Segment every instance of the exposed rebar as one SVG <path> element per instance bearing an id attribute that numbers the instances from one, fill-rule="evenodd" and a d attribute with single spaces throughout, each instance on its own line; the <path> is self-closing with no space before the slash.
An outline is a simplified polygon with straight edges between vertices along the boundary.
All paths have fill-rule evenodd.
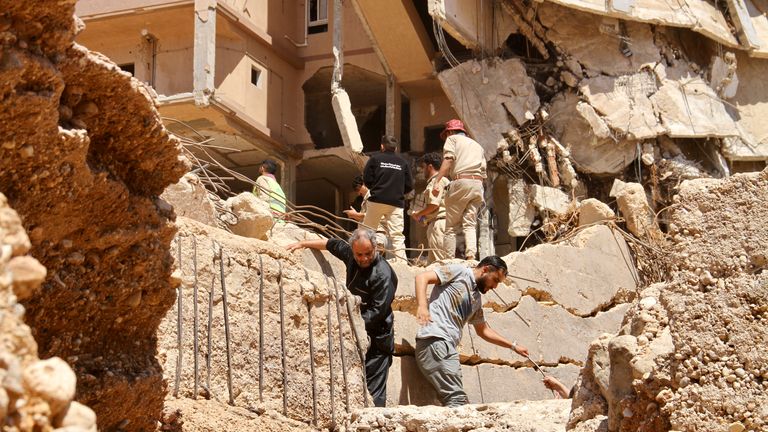
<path id="1" fill-rule="evenodd" d="M 339 331 L 340 353 L 342 368 L 342 373 L 344 385 L 345 397 L 345 410 L 348 414 L 350 411 L 349 404 L 349 391 L 347 375 L 347 370 L 344 345 L 344 339 L 342 329 L 341 313 L 339 307 L 339 293 L 337 284 L 335 278 L 332 277 L 333 284 L 335 293 L 334 297 L 337 320 Z"/>
<path id="2" fill-rule="evenodd" d="M 198 360 L 199 356 L 198 329 L 199 324 L 198 311 L 198 279 L 197 256 L 197 246 L 196 237 L 193 235 L 193 270 L 194 274 L 193 295 L 193 344 L 194 366 L 194 383 L 193 398 L 196 399 L 198 394 L 199 382 L 199 364 Z"/>
<path id="3" fill-rule="evenodd" d="M 310 350 L 310 360 L 309 358 L 312 387 L 312 403 L 313 421 L 313 425 L 317 427 L 317 387 L 314 363 L 315 356 L 314 341 L 312 328 L 313 324 L 312 313 L 312 304 L 308 300 L 307 304 L 308 322 L 309 348 Z"/>
<path id="4" fill-rule="evenodd" d="M 263 348 L 264 344 L 263 311 L 263 290 L 264 286 L 263 267 L 263 262 L 262 257 L 259 253 L 259 274 L 260 278 L 259 297 L 259 314 L 258 318 L 259 322 L 259 399 L 260 403 L 263 403 L 263 390 L 264 352 Z"/>
<path id="5" fill-rule="evenodd" d="M 206 380 L 207 399 L 211 399 L 212 395 L 211 380 L 211 368 L 212 346 L 211 342 L 212 324 L 213 302 L 215 283 L 215 276 L 212 276 L 211 281 L 211 287 L 209 292 L 208 311 L 207 340 L 206 373 L 207 371 Z"/>
<path id="6" fill-rule="evenodd" d="M 358 335 L 356 327 L 354 325 L 352 315 L 352 308 L 349 299 L 349 290 L 345 294 L 345 303 L 348 315 L 348 318 L 352 334 L 357 350 L 361 363 L 362 374 L 364 386 L 363 393 L 364 407 L 368 408 L 368 395 L 366 371 L 365 356 L 362 349 L 360 336 Z"/>
<path id="7" fill-rule="evenodd" d="M 279 298 L 280 333 L 282 359 L 283 397 L 283 415 L 287 415 L 287 386 L 288 384 L 287 375 L 285 341 L 284 308 L 283 288 L 282 277 L 282 265 L 280 260 L 278 260 L 278 276 Z"/>
<path id="8" fill-rule="evenodd" d="M 176 366 L 176 371 L 174 393 L 174 397 L 178 397 L 180 385 L 182 364 L 182 341 L 183 319 L 183 309 L 182 294 L 183 278 L 179 285 L 177 292 L 177 346 L 178 352 Z M 177 264 L 180 276 L 183 275 L 181 258 L 182 254 L 181 243 L 181 237 L 177 236 Z"/>
<path id="9" fill-rule="evenodd" d="M 222 290 L 222 297 L 225 333 L 225 334 L 227 369 L 227 379 L 229 399 L 229 404 L 234 405 L 233 387 L 232 380 L 231 355 L 230 342 L 230 332 L 228 314 L 227 292 L 226 288 L 224 270 L 224 265 L 223 260 L 224 256 L 223 247 L 219 246 L 220 281 Z"/>
<path id="10" fill-rule="evenodd" d="M 329 429 L 334 431 L 336 427 L 335 408 L 335 387 L 334 378 L 333 355 L 333 340 L 332 331 L 331 308 L 330 295 L 327 302 L 327 324 L 328 346 L 328 350 L 329 372 L 330 376 L 329 380 L 330 386 L 329 390 L 330 392 L 331 416 L 331 423 Z"/>

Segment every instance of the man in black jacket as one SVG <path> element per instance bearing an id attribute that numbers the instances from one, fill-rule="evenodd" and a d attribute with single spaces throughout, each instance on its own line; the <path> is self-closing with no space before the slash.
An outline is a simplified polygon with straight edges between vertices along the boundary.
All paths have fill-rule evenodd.
<path id="1" fill-rule="evenodd" d="M 359 228 L 352 233 L 348 242 L 336 239 L 305 240 L 286 246 L 289 252 L 303 248 L 309 248 L 319 250 L 327 250 L 346 264 L 346 286 L 351 293 L 361 298 L 361 312 L 370 342 L 365 358 L 366 379 L 368 390 L 373 399 L 375 406 L 382 407 L 386 405 L 386 383 L 394 349 L 394 335 L 393 328 L 394 316 L 391 308 L 398 282 L 397 277 L 391 266 L 381 256 L 376 249 L 375 231 L 365 228 Z"/>
<path id="2" fill-rule="evenodd" d="M 393 136 L 383 136 L 381 144 L 381 152 L 375 153 L 371 155 L 364 169 L 363 179 L 370 192 L 367 209 L 362 224 L 372 229 L 376 229 L 381 223 L 390 242 L 397 260 L 406 260 L 404 229 L 404 195 L 412 191 L 413 183 L 410 168 L 406 161 L 396 153 L 397 141 Z"/>

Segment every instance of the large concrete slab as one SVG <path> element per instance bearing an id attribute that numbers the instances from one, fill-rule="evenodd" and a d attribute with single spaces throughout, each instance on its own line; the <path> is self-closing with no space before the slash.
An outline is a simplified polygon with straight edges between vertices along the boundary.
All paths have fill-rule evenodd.
<path id="1" fill-rule="evenodd" d="M 590 343 L 602 333 L 614 333 L 618 331 L 624 314 L 628 308 L 628 304 L 617 305 L 606 312 L 598 313 L 595 317 L 583 318 L 571 314 L 558 305 L 551 306 L 540 304 L 529 296 L 525 296 L 514 310 L 502 313 L 485 308 L 485 313 L 488 324 L 497 332 L 508 339 L 522 344 L 528 348 L 531 358 L 542 364 L 553 365 L 563 362 L 578 364 L 584 361 Z M 459 349 L 462 360 L 469 363 L 486 362 L 521 365 L 527 360 L 509 350 L 485 341 L 478 336 L 473 327 L 466 326 Z M 415 346 L 416 334 L 420 327 L 414 315 L 395 311 L 395 341 L 397 354 L 412 355 Z"/>
<path id="2" fill-rule="evenodd" d="M 530 281 L 520 279 L 514 280 L 519 290 L 543 300 L 551 300 L 573 313 L 580 316 L 590 315 L 609 305 L 620 290 L 635 290 L 637 285 L 637 276 L 630 252 L 621 234 L 604 225 L 599 225 L 585 229 L 569 240 L 555 244 L 543 244 L 522 252 L 514 252 L 504 258 L 508 265 L 510 275 L 526 278 Z"/>
<path id="3" fill-rule="evenodd" d="M 541 374 L 531 368 L 515 368 L 508 366 L 492 364 L 480 364 L 476 365 L 462 365 L 462 373 L 464 389 L 471 403 L 489 403 L 522 400 L 533 400 L 554 399 L 553 394 L 543 386 Z M 408 405 L 440 405 L 439 399 L 430 383 L 423 377 L 416 364 L 415 358 L 411 356 L 394 357 L 387 383 L 387 406 Z M 547 374 L 555 377 L 569 387 L 573 386 L 581 368 L 573 365 L 561 365 L 556 367 L 544 368 Z"/>
<path id="4" fill-rule="evenodd" d="M 488 160 L 495 155 L 500 142 L 506 146 L 504 135 L 532 119 L 541 105 L 532 80 L 527 74 L 524 63 L 518 59 L 500 60 L 467 61 L 456 67 L 439 72 L 438 78 L 445 93 L 456 112 L 463 121 L 472 135 L 483 147 Z"/>
<path id="5" fill-rule="evenodd" d="M 569 8 L 630 21 L 636 21 L 669 26 L 688 28 L 729 47 L 737 47 L 739 44 L 735 36 L 731 33 L 725 17 L 714 5 L 704 0 L 683 0 L 672 2 L 661 0 L 632 0 L 622 3 L 628 3 L 627 7 L 617 7 L 617 2 L 607 2 L 603 0 L 549 0 L 549 1 Z"/>
<path id="6" fill-rule="evenodd" d="M 524 345 L 528 348 L 530 357 L 538 363 L 552 365 L 565 362 L 580 364 L 586 359 L 589 344 L 602 333 L 614 333 L 618 331 L 624 315 L 630 305 L 622 303 L 606 312 L 598 313 L 595 317 L 583 318 L 572 315 L 559 306 L 549 306 L 538 303 L 531 296 L 524 296 L 514 311 L 499 313 L 486 309 L 486 320 L 493 329 L 506 338 Z M 473 328 L 465 330 L 460 353 L 478 360 L 518 364 L 527 360 L 508 349 L 489 343 L 478 337 Z"/>

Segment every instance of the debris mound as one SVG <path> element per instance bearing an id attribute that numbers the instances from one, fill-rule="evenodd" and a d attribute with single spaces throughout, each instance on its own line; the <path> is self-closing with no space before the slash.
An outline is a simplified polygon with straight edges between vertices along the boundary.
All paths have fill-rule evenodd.
<path id="1" fill-rule="evenodd" d="M 694 430 L 765 430 L 768 426 L 768 278 L 765 272 L 768 262 L 768 232 L 765 228 L 768 218 L 764 210 L 768 201 L 768 169 L 759 173 L 739 174 L 725 180 L 701 179 L 682 182 L 669 213 L 671 243 L 667 250 L 672 269 L 670 281 L 651 285 L 644 289 L 625 317 L 623 329 L 615 336 L 605 335 L 592 344 L 586 366 L 580 377 L 569 424 L 569 430 L 590 431 L 605 426 L 609 431 Z"/>

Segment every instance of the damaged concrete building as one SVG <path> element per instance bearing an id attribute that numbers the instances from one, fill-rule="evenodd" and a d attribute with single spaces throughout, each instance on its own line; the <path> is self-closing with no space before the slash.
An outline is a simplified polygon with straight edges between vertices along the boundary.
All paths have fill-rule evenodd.
<path id="1" fill-rule="evenodd" d="M 760 117 L 768 108 L 768 89 L 761 79 L 768 56 L 768 20 L 760 0 L 714 3 L 704 0 L 688 0 L 678 8 L 661 1 L 592 2 L 564 0 L 535 2 L 447 0 L 388 2 L 361 0 L 342 2 L 339 21 L 332 1 L 311 0 L 294 3 L 261 1 L 79 1 L 76 12 L 88 25 L 77 41 L 112 58 L 124 69 L 156 89 L 160 112 L 173 133 L 214 142 L 210 148 L 189 147 L 203 161 L 211 159 L 251 179 L 258 176 L 258 163 L 267 156 L 279 160 L 279 179 L 295 204 L 317 206 L 339 217 L 355 198 L 350 183 L 366 161 L 363 152 L 378 151 L 378 138 L 385 132 L 401 138 L 401 150 L 413 160 L 422 153 L 441 150 L 440 125 L 454 116 L 462 119 L 492 161 L 480 234 L 481 254 L 518 251 L 529 234 L 550 239 L 558 236 L 559 219 L 581 200 L 593 196 L 607 201 L 613 177 L 645 184 L 655 211 L 667 204 L 669 188 L 681 179 L 704 176 L 722 177 L 737 172 L 763 169 L 768 158 L 768 128 Z M 344 67 L 340 82 L 349 98 L 348 109 L 357 144 L 345 146 L 346 127 L 339 129 L 330 92 L 334 60 Z M 408 245 L 413 248 L 425 243 L 423 228 L 410 223 Z M 218 193 L 247 191 L 249 185 L 233 177 Z M 334 59 L 332 34 L 338 25 L 343 48 Z"/>
<path id="2" fill-rule="evenodd" d="M 768 414 L 768 279 L 766 131 L 759 117 L 766 109 L 768 90 L 762 82 L 768 51 L 763 0 L 717 2 L 682 0 L 674 7 L 659 1 L 455 1 L 309 0 L 305 2 L 186 0 L 4 2 L 0 13 L 0 256 L 0 416 L 7 428 L 20 431 L 387 430 L 633 431 L 766 430 Z M 439 151 L 442 122 L 461 117 L 484 148 L 491 167 L 481 254 L 501 254 L 511 271 L 501 286 L 481 298 L 489 325 L 530 348 L 528 359 L 483 341 L 468 327 L 458 348 L 465 387 L 472 404 L 458 409 L 408 407 L 435 404 L 435 395 L 415 366 L 415 277 L 425 267 L 394 263 L 400 283 L 393 303 L 396 341 L 385 409 L 370 408 L 363 364 L 367 344 L 357 298 L 346 291 L 344 265 L 324 251 L 287 252 L 286 244 L 320 237 L 305 226 L 276 222 L 267 204 L 249 192 L 259 161 L 268 156 L 280 160 L 280 178 L 292 200 L 338 215 L 351 199 L 350 182 L 382 133 L 397 134 L 410 161 L 426 151 Z M 542 373 L 575 387 L 573 400 L 557 400 L 541 383 Z M 410 244 L 419 244 L 422 233 L 412 226 Z M 346 48 L 339 51 L 340 24 Z M 227 211 L 237 222 L 221 223 Z M 203 174 L 225 173 L 214 181 Z"/>

